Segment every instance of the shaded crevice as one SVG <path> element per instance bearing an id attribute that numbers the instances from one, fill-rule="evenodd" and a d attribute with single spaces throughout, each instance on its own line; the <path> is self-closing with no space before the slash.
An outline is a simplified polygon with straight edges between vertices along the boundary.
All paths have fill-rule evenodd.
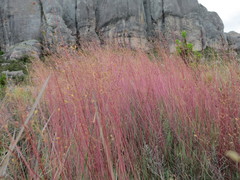
<path id="1" fill-rule="evenodd" d="M 153 26 L 152 19 L 153 19 L 151 15 L 150 8 L 150 1 L 148 0 L 144 0 L 143 3 L 144 12 L 146 21 L 146 24 L 147 28 L 146 26 L 147 35 L 148 37 L 152 37 L 153 35 Z"/>
<path id="2" fill-rule="evenodd" d="M 76 35 L 76 43 L 78 47 L 81 47 L 80 42 L 80 34 L 78 20 L 78 0 L 75 0 L 75 21 Z"/>
<path id="3" fill-rule="evenodd" d="M 47 23 L 47 21 L 44 11 L 43 4 L 41 0 L 37 0 L 39 1 L 40 10 L 41 22 L 42 23 Z"/>
<path id="4" fill-rule="evenodd" d="M 151 20 L 154 25 L 158 24 L 157 23 L 157 20 L 155 20 L 151 15 Z"/>
<path id="5" fill-rule="evenodd" d="M 164 4 L 164 0 L 162 0 L 162 31 L 164 35 L 165 27 L 165 20 L 166 16 L 165 15 Z"/>
<path id="6" fill-rule="evenodd" d="M 226 40 L 223 34 L 221 34 L 221 39 L 222 47 L 226 47 L 226 42 L 225 44 L 226 41 L 224 40 Z M 228 46 L 228 41 L 227 44 Z"/>
<path id="7" fill-rule="evenodd" d="M 97 36 L 100 41 L 100 44 L 103 45 L 104 43 L 104 41 L 100 32 L 99 21 L 99 17 L 100 17 L 98 8 L 96 6 L 95 11 L 95 32 Z M 98 4 L 97 5 L 98 7 Z"/>
<path id="8" fill-rule="evenodd" d="M 41 0 L 38 0 L 40 9 L 40 17 L 42 29 L 41 32 L 42 34 L 40 35 L 41 39 L 40 37 L 40 43 L 44 46 L 41 46 L 41 52 L 44 52 L 45 50 L 45 45 L 47 48 L 46 44 L 47 40 L 46 41 L 45 29 L 48 24 L 47 23 L 46 15 L 45 14 L 43 4 Z"/>
<path id="9" fill-rule="evenodd" d="M 201 38 L 202 50 L 206 49 L 205 48 L 204 34 L 202 28 L 200 32 L 201 32 Z"/>

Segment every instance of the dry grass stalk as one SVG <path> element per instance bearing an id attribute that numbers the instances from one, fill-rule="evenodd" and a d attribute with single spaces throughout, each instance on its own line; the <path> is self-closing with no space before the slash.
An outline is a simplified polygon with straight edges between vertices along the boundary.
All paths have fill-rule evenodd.
<path id="1" fill-rule="evenodd" d="M 9 164 L 9 161 L 11 154 L 16 147 L 18 142 L 20 139 L 25 129 L 25 128 L 31 119 L 34 114 L 34 112 L 38 105 L 41 99 L 49 81 L 50 77 L 50 75 L 46 80 L 42 87 L 41 91 L 40 91 L 36 100 L 32 107 L 32 108 L 29 114 L 21 128 L 15 140 L 13 139 L 9 147 L 9 149 L 6 155 L 2 161 L 0 165 L 0 178 L 4 178 L 6 175 L 7 168 Z"/>

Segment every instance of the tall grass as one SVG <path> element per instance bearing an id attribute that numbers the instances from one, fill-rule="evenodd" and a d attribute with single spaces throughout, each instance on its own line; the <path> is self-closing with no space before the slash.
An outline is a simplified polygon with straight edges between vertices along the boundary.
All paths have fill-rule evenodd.
<path id="1" fill-rule="evenodd" d="M 51 78 L 45 93 L 44 101 L 36 114 L 35 120 L 28 129 L 24 146 L 27 150 L 19 147 L 18 153 L 23 155 L 19 158 L 25 169 L 18 169 L 25 177 L 34 179 L 38 178 L 47 179 L 171 179 L 230 179 L 239 178 L 239 165 L 225 157 L 225 153 L 230 150 L 240 153 L 240 83 L 239 64 L 233 61 L 217 64 L 201 64 L 194 68 L 188 67 L 178 58 L 165 55 L 158 56 L 150 55 L 144 52 L 121 49 L 95 48 L 84 51 L 74 52 L 62 49 L 60 54 L 48 57 L 45 63 L 41 62 L 34 63 L 32 77 L 35 84 L 40 86 L 51 73 Z M 17 174 L 13 175 L 17 179 Z"/>

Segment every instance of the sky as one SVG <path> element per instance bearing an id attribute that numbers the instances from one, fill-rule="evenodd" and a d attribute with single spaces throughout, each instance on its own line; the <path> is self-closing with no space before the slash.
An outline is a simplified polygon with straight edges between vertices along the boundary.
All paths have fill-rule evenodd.
<path id="1" fill-rule="evenodd" d="M 216 11 L 223 21 L 225 27 L 224 31 L 226 32 L 233 31 L 240 33 L 240 0 L 198 0 L 198 2 L 205 6 L 209 11 Z"/>

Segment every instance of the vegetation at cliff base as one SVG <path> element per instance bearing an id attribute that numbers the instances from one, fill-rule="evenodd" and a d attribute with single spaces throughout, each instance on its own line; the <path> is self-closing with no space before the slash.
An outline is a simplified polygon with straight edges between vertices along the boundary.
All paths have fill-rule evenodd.
<path id="1" fill-rule="evenodd" d="M 24 83 L 28 75 L 28 68 L 31 62 L 30 58 L 26 56 L 18 60 L 4 60 L 0 55 L 0 101 L 5 95 L 5 91 L 7 87 L 6 87 L 9 83 L 14 84 L 19 84 Z M 6 72 L 19 72 L 20 75 L 18 75 L 10 77 L 9 78 Z M 0 50 L 0 54 L 1 56 L 1 52 Z M 4 54 L 2 51 L 2 55 Z"/>
<path id="2" fill-rule="evenodd" d="M 8 179 L 147 179 L 179 180 L 196 179 L 214 179 L 240 179 L 240 159 L 240 64 L 233 59 L 221 61 L 199 62 L 197 66 L 189 66 L 180 57 L 167 54 L 161 50 L 156 50 L 152 56 L 140 50 L 133 50 L 121 48 L 92 48 L 76 52 L 72 49 L 61 49 L 58 54 L 46 57 L 44 62 L 35 60 L 32 65 L 30 74 L 31 82 L 28 86 L 15 86 L 11 89 L 6 88 L 6 95 L 0 106 L 0 163 L 0 174 Z M 6 81 L 2 79 L 0 84 Z"/>
<path id="3" fill-rule="evenodd" d="M 203 54 L 201 52 L 195 51 L 193 49 L 193 45 L 194 44 L 187 42 L 187 33 L 186 31 L 182 31 L 181 34 L 183 40 L 182 41 L 178 39 L 176 41 L 176 49 L 177 53 L 183 60 L 186 65 L 188 65 L 192 63 L 198 63 L 201 58 L 202 58 Z"/>

